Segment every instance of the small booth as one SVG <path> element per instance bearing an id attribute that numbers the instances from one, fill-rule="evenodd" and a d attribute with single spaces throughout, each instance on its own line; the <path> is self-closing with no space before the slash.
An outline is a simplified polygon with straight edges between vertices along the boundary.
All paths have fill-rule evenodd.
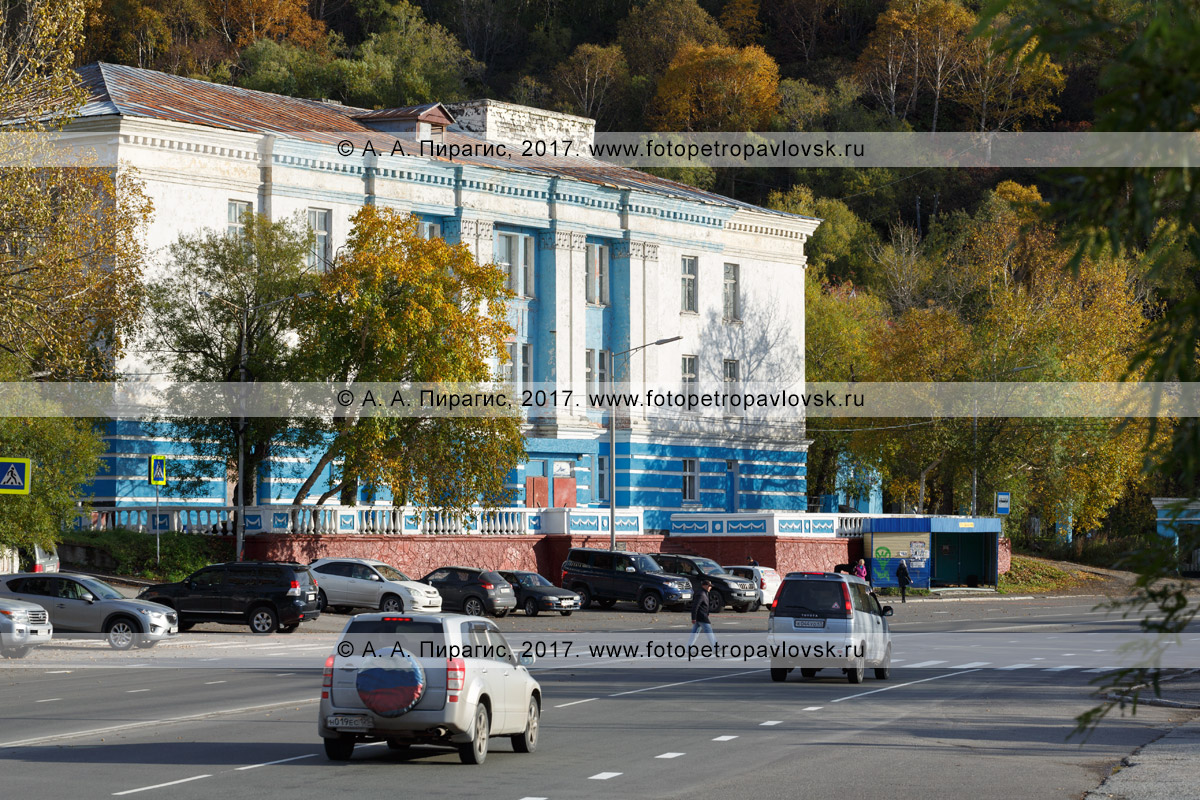
<path id="1" fill-rule="evenodd" d="M 906 561 L 913 588 L 960 585 L 971 587 L 997 584 L 1001 519 L 992 517 L 926 517 L 896 516 L 868 518 L 864 535 L 872 584 L 877 587 L 897 587 L 896 570 L 901 560 Z"/>

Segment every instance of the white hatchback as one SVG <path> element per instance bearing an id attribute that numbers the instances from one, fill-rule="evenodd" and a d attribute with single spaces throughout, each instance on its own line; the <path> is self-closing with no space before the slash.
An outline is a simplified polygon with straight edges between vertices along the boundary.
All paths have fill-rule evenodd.
<path id="1" fill-rule="evenodd" d="M 328 607 L 371 608 L 386 612 L 439 612 L 442 607 L 442 597 L 433 586 L 413 580 L 395 568 L 381 561 L 369 559 L 341 558 L 322 558 L 309 564 L 319 585 L 318 603 L 323 614 Z"/>
<path id="2" fill-rule="evenodd" d="M 769 567 L 745 565 L 747 566 L 723 566 L 722 569 L 731 574 L 753 582 L 758 591 L 758 595 L 755 604 L 751 606 L 750 611 L 756 611 L 762 606 L 770 606 L 774 601 L 777 592 L 782 580 L 775 569 Z"/>

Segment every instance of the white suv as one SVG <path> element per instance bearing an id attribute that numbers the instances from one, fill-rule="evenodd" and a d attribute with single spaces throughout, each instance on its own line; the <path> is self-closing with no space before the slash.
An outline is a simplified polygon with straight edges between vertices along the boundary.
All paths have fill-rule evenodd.
<path id="1" fill-rule="evenodd" d="M 41 606 L 31 602 L 4 597 L 0 597 L 0 654 L 5 658 L 24 658 L 33 647 L 50 642 L 54 633 L 47 611 Z"/>
<path id="2" fill-rule="evenodd" d="M 467 615 L 370 613 L 353 617 L 342 633 L 335 651 L 326 661 L 317 727 L 330 760 L 349 760 L 357 742 L 384 740 L 395 750 L 415 744 L 432 744 L 456 747 L 464 764 L 481 764 L 486 757 L 490 737 L 508 736 L 516 752 L 531 753 L 537 747 L 542 699 L 540 686 L 526 668 L 533 663 L 532 655 L 517 656 L 492 621 Z"/>
<path id="3" fill-rule="evenodd" d="M 722 569 L 735 576 L 751 581 L 757 589 L 756 601 L 752 605 L 749 610 L 756 611 L 763 605 L 770 606 L 773 602 L 782 580 L 775 569 L 768 567 L 746 565 L 748 566 L 723 566 Z"/>
<path id="4" fill-rule="evenodd" d="M 413 580 L 392 566 L 378 560 L 347 558 L 323 558 L 312 562 L 310 566 L 319 585 L 318 603 L 322 614 L 329 607 L 364 607 L 389 612 L 439 612 L 442 607 L 442 599 L 437 589 L 430 585 Z"/>
<path id="5" fill-rule="evenodd" d="M 773 681 L 782 682 L 793 669 L 800 668 L 802 676 L 812 678 L 822 669 L 832 668 L 844 671 L 850 683 L 861 683 L 867 666 L 873 667 L 877 679 L 889 678 L 892 653 L 891 636 L 887 619 L 894 612 L 890 606 L 881 606 L 865 581 L 856 576 L 837 573 L 789 572 L 781 585 L 771 609 L 768 628 L 768 643 L 771 648 L 771 676 Z"/>

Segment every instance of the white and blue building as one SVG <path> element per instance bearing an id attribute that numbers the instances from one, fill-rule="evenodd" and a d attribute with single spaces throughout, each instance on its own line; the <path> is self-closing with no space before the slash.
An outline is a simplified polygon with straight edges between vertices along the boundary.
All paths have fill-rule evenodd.
<path id="1" fill-rule="evenodd" d="M 515 152 L 523 140 L 572 140 L 578 153 L 592 140 L 594 121 L 490 100 L 371 111 L 217 85 L 130 67 L 96 64 L 81 69 L 91 95 L 71 130 L 91 136 L 104 155 L 137 172 L 156 208 L 146 244 L 160 256 L 181 234 L 236 227 L 242 213 L 252 210 L 275 220 L 300 216 L 315 230 L 314 269 L 331 260 L 350 232 L 350 217 L 365 203 L 402 210 L 418 216 L 425 234 L 467 244 L 478 258 L 504 266 L 517 299 L 512 304 L 511 375 L 519 383 L 571 389 L 579 397 L 615 381 L 641 394 L 646 388 L 736 387 L 756 382 L 803 387 L 805 243 L 820 220 L 775 212 L 584 156 L 438 158 L 418 155 L 418 141 L 466 144 L 504 143 Z M 668 530 L 672 512 L 804 512 L 808 509 L 804 417 L 766 421 L 726 409 L 691 415 L 644 409 L 617 412 L 616 454 L 609 452 L 607 415 L 599 409 L 545 413 L 526 424 L 528 460 L 510 475 L 516 509 L 540 502 L 526 487 L 545 491 L 545 503 L 607 508 L 609 470 L 616 469 L 616 506 L 640 509 L 644 531 Z M 145 477 L 147 454 L 192 459 L 190 444 L 137 421 L 120 421 L 108 429 L 107 472 L 94 483 L 96 507 L 146 507 L 155 496 Z M 289 505 L 312 460 L 301 456 L 270 462 L 259 475 L 253 505 Z M 169 486 L 162 502 L 200 508 L 232 505 L 232 481 L 218 474 L 198 497 L 173 497 Z M 144 344 L 122 365 L 132 379 L 151 371 Z M 664 338 L 675 341 L 623 356 L 623 352 Z M 362 495 L 361 504 L 388 506 L 387 497 Z M 307 499 L 311 502 L 332 484 L 329 475 Z M 390 154 L 396 140 L 406 145 L 406 156 Z M 341 141 L 353 143 L 350 156 L 338 152 Z M 146 278 L 167 267 L 160 258 Z"/>

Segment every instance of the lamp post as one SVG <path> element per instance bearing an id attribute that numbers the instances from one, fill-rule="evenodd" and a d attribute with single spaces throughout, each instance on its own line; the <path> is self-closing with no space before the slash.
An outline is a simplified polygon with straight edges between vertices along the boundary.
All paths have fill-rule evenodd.
<path id="1" fill-rule="evenodd" d="M 237 518 L 235 526 L 235 561 L 243 561 L 245 525 L 245 486 L 244 465 L 244 442 L 246 422 L 244 397 L 239 391 L 239 401 L 241 408 L 237 433 Z M 251 312 L 266 309 L 289 301 L 315 296 L 312 292 L 299 293 L 277 300 L 253 306 L 246 305 L 240 306 L 206 291 L 199 291 L 200 295 L 222 303 L 241 312 L 238 348 L 239 354 L 239 384 L 245 383 L 248 317 Z"/>
<path id="2" fill-rule="evenodd" d="M 978 467 L 978 444 L 977 435 L 978 403 L 977 398 L 973 398 L 973 424 L 972 428 L 973 438 L 973 453 L 971 517 L 977 516 L 977 489 Z M 1011 369 L 1005 374 L 1014 374 L 1039 367 L 1042 364 L 1035 364 Z"/>
<path id="3" fill-rule="evenodd" d="M 609 508 L 610 550 L 616 550 L 615 510 L 616 506 L 616 406 L 615 397 L 610 394 L 609 413 L 609 441 L 610 451 L 609 478 Z M 642 345 L 612 354 L 612 368 L 615 377 L 616 369 L 616 357 L 621 356 L 629 356 L 646 348 L 668 344 L 681 340 L 683 336 L 675 336 L 642 344 Z"/>

